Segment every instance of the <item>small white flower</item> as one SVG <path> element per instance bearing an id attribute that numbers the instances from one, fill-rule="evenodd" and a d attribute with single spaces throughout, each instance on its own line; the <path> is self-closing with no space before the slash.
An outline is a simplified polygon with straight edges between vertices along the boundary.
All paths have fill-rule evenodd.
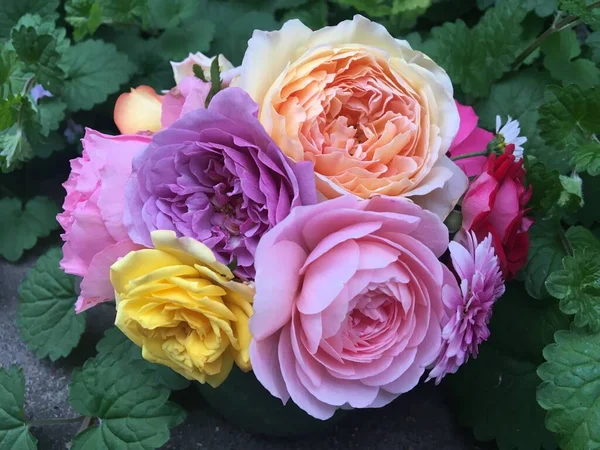
<path id="1" fill-rule="evenodd" d="M 519 121 L 517 120 L 513 120 L 511 116 L 508 116 L 508 121 L 503 127 L 501 116 L 497 115 L 496 120 L 496 134 L 502 136 L 506 145 L 513 144 L 515 145 L 514 156 L 517 161 L 523 157 L 523 149 L 522 145 L 527 142 L 527 138 L 519 135 L 521 131 Z"/>

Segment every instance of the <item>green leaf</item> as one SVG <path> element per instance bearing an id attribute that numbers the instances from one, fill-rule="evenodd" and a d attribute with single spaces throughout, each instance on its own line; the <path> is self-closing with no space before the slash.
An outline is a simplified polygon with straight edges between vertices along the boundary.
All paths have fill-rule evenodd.
<path id="1" fill-rule="evenodd" d="M 574 250 L 577 251 L 591 250 L 592 252 L 596 252 L 600 253 L 600 240 L 589 230 L 581 226 L 575 226 L 569 228 L 566 233 L 566 237 Z"/>
<path id="2" fill-rule="evenodd" d="M 50 34 L 39 34 L 34 27 L 22 26 L 13 30 L 12 35 L 12 43 L 20 59 L 35 72 L 38 81 L 47 89 L 55 93 L 61 90 L 64 73 L 58 65 L 60 56 L 56 48 L 57 44 L 56 38 Z"/>
<path id="3" fill-rule="evenodd" d="M 485 441 L 495 439 L 500 450 L 534 450 L 542 448 L 549 450 L 555 449 L 554 437 L 544 428 L 544 412 L 535 401 L 536 389 L 540 382 L 535 370 L 543 362 L 542 350 L 552 339 L 553 333 L 568 326 L 568 318 L 561 313 L 556 304 L 532 300 L 523 289 L 522 284 L 513 283 L 507 285 L 506 293 L 495 305 L 490 324 L 491 335 L 488 341 L 481 345 L 478 358 L 470 361 L 455 374 L 446 377 L 458 407 L 458 418 L 461 424 L 473 427 L 475 438 Z"/>
<path id="4" fill-rule="evenodd" d="M 94 105 L 105 101 L 109 95 L 119 90 L 121 86 L 127 82 L 136 69 L 135 65 L 131 63 L 126 55 L 118 51 L 114 45 L 95 40 L 88 40 L 69 47 L 64 59 L 67 75 L 64 97 L 68 108 L 73 111 L 81 109 L 90 110 Z"/>
<path id="5" fill-rule="evenodd" d="M 533 298 L 540 299 L 548 297 L 548 293 L 545 286 L 547 277 L 562 267 L 562 260 L 567 254 L 563 243 L 560 237 L 560 225 L 550 220 L 537 220 L 530 230 L 530 246 L 527 264 L 524 269 L 525 279 L 525 286 L 528 292 Z"/>
<path id="6" fill-rule="evenodd" d="M 563 260 L 563 269 L 555 272 L 549 276 L 546 282 L 546 288 L 552 296 L 560 300 L 560 308 L 566 314 L 574 314 L 574 324 L 578 327 L 588 326 L 594 331 L 600 331 L 600 253 L 592 250 L 574 251 L 573 256 L 566 256 Z"/>
<path id="7" fill-rule="evenodd" d="M 432 0 L 335 0 L 340 4 L 353 7 L 362 12 L 372 17 L 386 17 L 392 15 L 407 13 L 416 10 L 424 12 L 432 3 Z"/>
<path id="8" fill-rule="evenodd" d="M 0 169 L 4 172 L 8 172 L 20 167 L 21 163 L 29 160 L 33 155 L 33 151 L 31 144 L 23 130 L 16 124 L 5 130 L 0 131 Z"/>
<path id="9" fill-rule="evenodd" d="M 24 98 L 20 95 L 16 96 L 9 96 L 0 100 L 0 131 L 11 127 L 17 122 L 19 110 L 21 106 L 23 99 Z"/>
<path id="10" fill-rule="evenodd" d="M 531 157 L 526 158 L 527 179 L 532 187 L 532 196 L 528 205 L 533 208 L 537 213 L 542 215 L 547 218 L 552 217 L 559 219 L 566 215 L 569 215 L 575 212 L 584 205 L 582 189 L 582 179 L 576 174 L 570 177 L 560 175 L 557 170 L 550 170 L 542 163 Z"/>
<path id="11" fill-rule="evenodd" d="M 591 57 L 594 62 L 600 63 L 600 32 L 592 32 L 587 38 L 585 42 L 587 46 L 591 49 Z"/>
<path id="12" fill-rule="evenodd" d="M 174 84 L 173 71 L 168 59 L 161 53 L 159 40 L 155 38 L 147 39 L 143 39 L 136 33 L 131 33 L 119 32 L 114 43 L 120 51 L 126 54 L 137 67 L 137 72 L 129 83 L 131 86 L 148 85 L 152 87 L 157 91 L 172 88 Z"/>
<path id="13" fill-rule="evenodd" d="M 559 0 L 559 8 L 569 14 L 580 17 L 582 21 L 596 30 L 600 28 L 600 11 L 597 6 L 593 8 L 588 7 L 588 5 L 592 4 L 594 0 Z"/>
<path id="14" fill-rule="evenodd" d="M 146 28 L 171 30 L 189 19 L 198 19 L 197 14 L 199 10 L 197 0 L 172 0 L 168 1 L 162 0 L 149 0 L 148 5 L 148 14 Z M 198 28 L 203 27 L 199 23 Z"/>
<path id="15" fill-rule="evenodd" d="M 25 380 L 22 370 L 14 366 L 7 368 L 0 368 L 0 447 L 4 450 L 35 450 L 37 447 L 37 440 L 29 431 L 23 409 L 24 404 Z"/>
<path id="16" fill-rule="evenodd" d="M 86 449 L 103 450 L 121 449 L 126 450 L 151 450 L 162 446 L 169 440 L 169 429 L 182 423 L 185 416 L 184 411 L 177 405 L 168 401 L 170 390 L 158 384 L 151 372 L 139 370 L 139 366 L 132 362 L 119 361 L 111 365 L 96 358 L 92 358 L 85 363 L 82 369 L 74 370 L 69 391 L 69 400 L 73 408 L 81 414 L 101 419 L 100 424 L 87 429 L 74 438 L 72 450 L 82 450 Z"/>
<path id="17" fill-rule="evenodd" d="M 541 50 L 545 53 L 544 64 L 554 78 L 564 83 L 565 85 L 573 83 L 579 84 L 581 87 L 588 88 L 600 83 L 600 70 L 592 61 L 581 58 L 577 58 L 581 53 L 581 49 L 575 31 L 571 30 L 566 30 L 551 35 L 541 44 Z"/>
<path id="18" fill-rule="evenodd" d="M 184 23 L 177 27 L 166 30 L 158 39 L 159 51 L 168 55 L 173 60 L 182 60 L 186 58 L 189 53 L 199 52 L 208 52 L 211 42 L 215 33 L 215 26 L 211 21 L 194 18 L 194 19 Z"/>
<path id="19" fill-rule="evenodd" d="M 246 5 L 235 2 L 222 0 L 218 2 L 204 2 L 202 6 L 203 17 L 213 23 L 216 31 L 212 42 L 210 54 L 223 54 L 235 65 L 240 64 L 247 47 L 247 43 L 255 29 L 270 31 L 280 28 L 279 22 L 275 20 L 272 12 L 253 9 L 251 5 Z"/>
<path id="20" fill-rule="evenodd" d="M 475 107 L 481 121 L 480 125 L 487 129 L 494 129 L 497 114 L 504 118 L 510 116 L 519 121 L 522 135 L 527 137 L 526 154 L 535 156 L 549 168 L 559 168 L 568 160 L 568 155 L 563 155 L 549 147 L 540 137 L 537 125 L 539 117 L 539 107 L 543 104 L 545 87 L 551 80 L 547 73 L 538 71 L 534 69 L 527 69 L 511 75 L 492 86 L 489 96 L 478 102 Z"/>
<path id="21" fill-rule="evenodd" d="M 102 23 L 103 21 L 101 4 L 97 1 L 93 0 L 70 0 L 65 3 L 66 16 L 65 20 L 74 27 L 73 36 L 77 42 L 88 35 L 93 35 Z"/>
<path id="22" fill-rule="evenodd" d="M 58 129 L 65 116 L 66 108 L 66 104 L 54 98 L 42 98 L 37 106 L 42 135 L 48 136 L 50 132 Z"/>
<path id="23" fill-rule="evenodd" d="M 487 10 L 479 23 L 470 30 L 461 19 L 454 23 L 445 23 L 442 27 L 432 28 L 431 35 L 436 45 L 432 46 L 432 52 L 429 56 L 448 71 L 453 83 L 458 84 L 463 92 L 474 97 L 482 97 L 487 94 L 493 82 L 500 79 L 509 69 L 520 49 L 524 48 L 526 43 L 522 35 L 523 30 L 521 24 L 527 12 L 523 7 L 509 0 L 505 0 L 500 2 L 494 7 Z"/>
<path id="24" fill-rule="evenodd" d="M 538 374 L 544 381 L 539 388 L 537 395 L 538 403 L 547 410 L 546 421 L 547 428 L 556 434 L 558 443 L 563 450 L 590 450 L 600 448 L 600 333 L 594 333 L 574 327 L 571 331 L 558 331 L 555 335 L 555 343 L 548 345 L 544 350 L 544 357 L 548 361 L 539 367 Z"/>
<path id="25" fill-rule="evenodd" d="M 600 222 L 600 208 L 598 208 L 595 199 L 600 198 L 600 176 L 592 177 L 585 173 L 584 172 L 581 176 L 583 184 L 583 197 L 585 202 L 583 207 L 576 214 L 575 219 L 584 225 L 589 227 L 595 222 Z"/>
<path id="26" fill-rule="evenodd" d="M 284 22 L 291 19 L 300 19 L 305 25 L 314 30 L 322 28 L 327 25 L 328 5 L 326 0 L 311 0 L 306 4 L 287 11 L 280 21 Z"/>
<path id="27" fill-rule="evenodd" d="M 0 4 L 0 41 L 10 36 L 13 27 L 24 14 L 37 14 L 45 21 L 50 22 L 54 22 L 58 16 L 56 10 L 59 4 L 59 0 L 3 0 Z"/>
<path id="28" fill-rule="evenodd" d="M 158 364 L 153 364 L 146 361 L 142 358 L 141 349 L 137 346 L 129 339 L 116 327 L 112 327 L 107 330 L 104 337 L 99 341 L 96 347 L 98 354 L 97 359 L 104 364 L 112 365 L 121 362 L 137 364 L 139 370 L 154 374 L 156 382 L 172 390 L 180 390 L 189 386 L 190 382 L 169 368 Z"/>
<path id="29" fill-rule="evenodd" d="M 77 297 L 74 287 L 75 277 L 65 274 L 59 265 L 63 252 L 58 248 L 53 248 L 40 257 L 35 265 L 29 272 L 19 286 L 19 294 L 20 300 L 17 312 L 17 324 L 22 339 L 27 345 L 29 349 L 35 352 L 39 359 L 48 357 L 53 361 L 68 356 L 78 343 L 81 336 L 85 329 L 85 315 L 75 313 L 75 304 Z"/>
<path id="30" fill-rule="evenodd" d="M 541 135 L 548 145 L 554 147 L 563 155 L 571 153 L 573 155 L 570 162 L 570 166 L 577 166 L 579 170 L 587 169 L 592 174 L 597 172 L 597 155 L 600 151 L 600 144 L 595 136 L 600 130 L 600 89 L 594 88 L 585 90 L 576 84 L 565 87 L 553 86 L 547 88 L 545 98 L 545 104 L 540 107 L 540 118 L 538 123 Z M 560 166 L 563 170 L 569 167 Z"/>
<path id="31" fill-rule="evenodd" d="M 556 10 L 558 1 L 556 0 L 524 0 L 525 7 L 529 11 L 535 11 L 536 14 L 541 17 L 547 17 L 553 14 Z"/>
<path id="32" fill-rule="evenodd" d="M 22 255 L 24 251 L 33 248 L 39 238 L 47 236 L 59 226 L 56 218 L 59 209 L 55 203 L 46 197 L 35 197 L 27 202 L 23 209 L 21 200 L 14 198 L 6 198 L 0 199 L 0 215 L 3 219 L 0 237 L 0 255 L 10 261 L 17 261 Z"/>
<path id="33" fill-rule="evenodd" d="M 19 60 L 14 49 L 9 49 L 8 46 L 4 46 L 0 51 L 0 95 L 2 98 L 6 98 L 10 96 L 17 96 L 21 93 L 26 82 L 33 74 L 26 74 L 26 68 L 23 62 Z"/>

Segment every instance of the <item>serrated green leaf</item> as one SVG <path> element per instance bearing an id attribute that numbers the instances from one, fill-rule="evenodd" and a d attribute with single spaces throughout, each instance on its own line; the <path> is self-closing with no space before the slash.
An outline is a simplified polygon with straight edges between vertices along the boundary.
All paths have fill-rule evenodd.
<path id="1" fill-rule="evenodd" d="M 19 286 L 19 296 L 20 300 L 17 311 L 17 324 L 22 339 L 30 350 L 34 351 L 39 359 L 48 357 L 53 361 L 68 356 L 78 343 L 81 336 L 85 329 L 85 315 L 76 313 L 74 308 L 77 297 L 74 287 L 75 277 L 65 274 L 59 265 L 63 252 L 58 248 L 53 248 L 40 257 L 35 265 L 29 272 Z"/>
<path id="2" fill-rule="evenodd" d="M 17 96 L 9 96 L 0 100 L 0 130 L 4 130 L 13 126 L 17 121 L 19 111 L 23 98 L 20 94 Z"/>
<path id="3" fill-rule="evenodd" d="M 600 32 L 592 32 L 587 38 L 585 42 L 587 46 L 591 49 L 591 56 L 592 60 L 596 63 L 600 63 Z"/>
<path id="4" fill-rule="evenodd" d="M 156 382 L 172 390 L 180 390 L 189 386 L 190 381 L 184 378 L 169 368 L 161 365 L 149 363 L 142 358 L 141 349 L 130 340 L 116 327 L 112 327 L 107 330 L 104 336 L 98 343 L 96 347 L 98 353 L 97 358 L 100 363 L 111 366 L 116 363 L 123 362 L 128 363 L 134 363 L 138 365 L 138 370 L 150 373 L 154 373 Z"/>
<path id="5" fill-rule="evenodd" d="M 64 61 L 67 77 L 64 96 L 68 108 L 73 111 L 81 109 L 88 110 L 98 103 L 105 101 L 109 95 L 119 90 L 121 85 L 125 84 L 136 70 L 135 64 L 131 63 L 125 54 L 118 52 L 115 46 L 98 40 L 88 40 L 71 46 L 65 54 Z"/>
<path id="6" fill-rule="evenodd" d="M 61 27 L 57 28 L 54 22 L 43 18 L 43 17 L 38 14 L 31 14 L 29 13 L 22 16 L 12 30 L 24 27 L 33 27 L 39 35 L 49 34 L 49 35 L 53 36 L 56 41 L 56 51 L 61 54 L 69 47 L 70 41 L 66 35 L 66 29 Z"/>
<path id="7" fill-rule="evenodd" d="M 61 90 L 64 73 L 58 65 L 60 56 L 56 48 L 57 40 L 50 34 L 39 34 L 34 27 L 28 26 L 23 26 L 14 29 L 11 35 L 13 45 L 20 59 L 34 72 L 39 83 L 52 92 L 56 93 Z"/>
<path id="8" fill-rule="evenodd" d="M 217 2 L 204 2 L 202 8 L 205 19 L 211 21 L 215 26 L 215 35 L 212 42 L 210 54 L 223 54 L 235 65 L 240 64 L 247 47 L 247 43 L 255 29 L 269 31 L 281 28 L 279 22 L 275 20 L 272 11 L 264 11 L 253 9 L 251 5 L 245 5 L 241 3 L 230 1 L 221 1 Z"/>
<path id="9" fill-rule="evenodd" d="M 576 59 L 581 53 L 581 49 L 576 34 L 573 30 L 565 30 L 559 33 L 555 33 L 545 39 L 541 46 L 541 50 L 545 53 L 544 64 L 552 76 L 566 85 L 568 84 L 575 83 L 586 89 L 600 83 L 600 69 L 591 61 L 581 58 Z"/>
<path id="10" fill-rule="evenodd" d="M 582 21 L 596 30 L 600 29 L 600 10 L 597 6 L 593 7 L 589 7 L 595 0 L 559 0 L 559 8 L 569 14 L 580 17 Z"/>
<path id="11" fill-rule="evenodd" d="M 558 171 L 549 169 L 542 163 L 529 156 L 526 160 L 527 178 L 528 182 L 532 187 L 532 196 L 528 206 L 534 209 L 537 214 L 544 217 L 561 219 L 564 215 L 569 215 L 575 212 L 584 205 L 582 189 L 582 181 L 580 177 L 576 175 L 569 177 L 560 175 Z"/>
<path id="12" fill-rule="evenodd" d="M 311 29 L 316 30 L 324 27 L 327 25 L 328 5 L 327 0 L 309 0 L 307 3 L 290 10 L 285 13 L 280 21 L 283 23 L 288 20 L 293 19 L 298 19 Z"/>
<path id="13" fill-rule="evenodd" d="M 362 12 L 372 17 L 385 17 L 405 13 L 410 11 L 419 10 L 425 11 L 432 4 L 432 0 L 335 0 L 340 4 L 353 7 Z"/>
<path id="14" fill-rule="evenodd" d="M 574 250 L 579 251 L 589 250 L 591 251 L 600 253 L 600 240 L 589 230 L 581 226 L 573 226 L 568 229 L 566 233 L 566 237 Z"/>
<path id="15" fill-rule="evenodd" d="M 152 373 L 139 369 L 138 364 L 121 361 L 111 365 L 94 358 L 87 361 L 82 369 L 74 371 L 69 391 L 69 400 L 73 408 L 83 415 L 101 418 L 100 424 L 89 428 L 75 437 L 72 450 L 80 450 L 92 448 L 96 450 L 110 450 L 114 449 L 133 450 L 147 450 L 159 448 L 169 440 L 169 429 L 183 422 L 185 415 L 182 409 L 174 403 L 168 402 L 170 391 L 157 383 Z"/>
<path id="16" fill-rule="evenodd" d="M 540 385 L 537 395 L 538 403 L 547 410 L 546 421 L 547 428 L 556 434 L 558 443 L 563 450 L 591 450 L 600 448 L 600 334 L 575 328 L 570 331 L 558 331 L 555 335 L 555 343 L 548 345 L 544 350 L 544 356 L 547 362 L 540 366 L 537 373 L 544 382 Z"/>
<path id="17" fill-rule="evenodd" d="M 512 283 L 507 285 L 506 294 L 496 302 L 490 324 L 490 339 L 481 345 L 478 358 L 471 360 L 455 374 L 446 377 L 458 407 L 458 418 L 461 424 L 473 427 L 475 438 L 486 441 L 495 439 L 500 450 L 537 450 L 541 448 L 551 450 L 556 448 L 552 434 L 544 428 L 544 412 L 535 401 L 536 389 L 540 382 L 536 374 L 537 366 L 543 362 L 542 350 L 552 339 L 553 333 L 568 326 L 568 318 L 561 313 L 556 304 L 532 300 L 520 284 Z"/>
<path id="18" fill-rule="evenodd" d="M 562 267 L 562 260 L 567 254 L 563 243 L 560 237 L 560 225 L 550 220 L 537 220 L 530 230 L 530 247 L 528 257 L 528 261 L 524 269 L 525 281 L 525 286 L 528 292 L 533 298 L 540 299 L 549 297 L 545 284 L 547 277 Z"/>
<path id="19" fill-rule="evenodd" d="M 79 41 L 88 35 L 93 35 L 102 23 L 102 8 L 99 1 L 91 0 L 70 0 L 65 3 L 66 16 L 65 20 L 74 27 L 73 36 L 76 41 Z"/>
<path id="20" fill-rule="evenodd" d="M 540 136 L 537 124 L 539 117 L 539 107 L 543 104 L 545 87 L 551 80 L 548 74 L 534 69 L 527 69 L 511 75 L 492 86 L 489 96 L 477 103 L 475 108 L 480 118 L 481 126 L 487 129 L 494 129 L 497 114 L 504 118 L 510 116 L 518 120 L 521 128 L 521 135 L 527 137 L 526 154 L 535 156 L 549 168 L 558 168 L 568 164 L 569 154 L 564 155 L 546 144 Z M 534 190 L 534 195 L 538 194 Z"/>
<path id="21" fill-rule="evenodd" d="M 50 22 L 54 22 L 58 16 L 56 10 L 59 4 L 59 0 L 3 0 L 0 4 L 0 41 L 4 38 L 8 38 L 14 25 L 18 22 L 21 17 L 26 14 L 38 14 L 45 21 Z"/>
<path id="22" fill-rule="evenodd" d="M 556 10 L 558 2 L 557 0 L 525 0 L 524 3 L 525 8 L 530 11 L 535 11 L 536 14 L 541 17 L 547 17 L 553 14 Z"/>
<path id="23" fill-rule="evenodd" d="M 148 11 L 146 28 L 171 30 L 177 27 L 182 23 L 190 19 L 197 18 L 197 13 L 199 9 L 197 0 L 173 0 L 169 1 L 159 0 L 149 0 L 148 7 Z M 203 27 L 199 23 L 198 28 Z"/>
<path id="24" fill-rule="evenodd" d="M 597 169 L 596 155 L 600 150 L 596 146 L 600 146 L 595 135 L 600 129 L 600 89 L 594 88 L 585 90 L 577 85 L 571 85 L 566 87 L 552 86 L 546 89 L 545 104 L 540 107 L 540 118 L 538 123 L 541 135 L 548 145 L 553 147 L 563 154 L 571 154 L 571 160 L 569 166 L 560 168 L 565 169 L 577 165 L 579 170 L 591 170 L 594 174 Z"/>
<path id="25" fill-rule="evenodd" d="M 199 52 L 208 52 L 212 40 L 215 33 L 215 26 L 211 21 L 194 18 L 194 19 L 183 23 L 176 27 L 167 30 L 162 34 L 158 40 L 158 50 L 164 54 L 168 54 L 171 59 L 176 60 L 182 60 L 186 58 L 189 53 Z"/>
<path id="26" fill-rule="evenodd" d="M 566 256 L 563 260 L 563 269 L 550 274 L 546 282 L 546 287 L 550 295 L 560 300 L 560 308 L 566 314 L 574 315 L 574 324 L 579 327 L 589 326 L 592 331 L 600 331 L 600 253 L 592 250 L 574 251 L 573 256 Z"/>
<path id="27" fill-rule="evenodd" d="M 461 20 L 432 29 L 431 35 L 436 45 L 431 47 L 432 52 L 429 56 L 448 71 L 453 83 L 458 84 L 463 92 L 474 97 L 482 97 L 487 94 L 493 82 L 500 79 L 509 69 L 520 49 L 527 45 L 522 35 L 523 30 L 521 24 L 527 13 L 526 9 L 517 3 L 509 0 L 500 1 L 495 7 L 487 9 L 480 22 L 471 29 Z"/>
<path id="28" fill-rule="evenodd" d="M 114 43 L 120 51 L 128 55 L 130 59 L 137 67 L 137 72 L 130 81 L 130 85 L 134 86 L 143 85 L 148 85 L 154 88 L 158 92 L 162 90 L 170 89 L 174 84 L 173 72 L 172 68 L 164 54 L 161 53 L 158 39 L 154 38 L 148 39 L 143 39 L 137 34 L 120 32 Z"/>
<path id="29" fill-rule="evenodd" d="M 0 169 L 4 172 L 8 172 L 20 167 L 21 163 L 29 160 L 33 155 L 33 150 L 30 143 L 22 129 L 16 124 L 5 130 L 0 131 Z"/>
<path id="30" fill-rule="evenodd" d="M 25 416 L 23 411 L 25 388 L 25 379 L 21 369 L 12 366 L 8 368 L 0 368 L 0 447 L 4 450 L 33 450 L 37 449 L 37 439 L 29 432 Z"/>
<path id="31" fill-rule="evenodd" d="M 66 110 L 66 104 L 54 98 L 44 98 L 39 101 L 37 106 L 39 119 L 41 128 L 41 132 L 43 136 L 48 136 L 50 132 L 58 129 L 63 119 L 64 121 Z"/>
<path id="32" fill-rule="evenodd" d="M 592 177 L 585 173 L 581 174 L 583 189 L 584 206 L 579 210 L 574 218 L 576 221 L 580 222 L 584 225 L 590 227 L 595 222 L 600 222 L 600 208 L 597 207 L 596 199 L 600 198 L 600 176 Z"/>
<path id="33" fill-rule="evenodd" d="M 27 202 L 23 209 L 21 201 L 15 198 L 6 198 L 0 199 L 0 215 L 3 219 L 2 226 L 3 231 L 0 235 L 0 255 L 10 261 L 17 261 L 22 255 L 24 251 L 33 248 L 39 238 L 49 235 L 51 231 L 58 228 L 58 223 L 55 216 L 59 211 L 58 205 L 46 197 L 35 197 Z"/>

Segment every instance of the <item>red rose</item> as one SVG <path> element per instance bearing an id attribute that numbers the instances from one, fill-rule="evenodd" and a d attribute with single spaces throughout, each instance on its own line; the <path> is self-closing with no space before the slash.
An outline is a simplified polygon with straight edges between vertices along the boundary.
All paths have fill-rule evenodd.
<path id="1" fill-rule="evenodd" d="M 505 279 L 510 280 L 526 264 L 529 247 L 529 238 L 528 231 L 533 223 L 532 219 L 526 216 L 528 211 L 526 206 L 531 196 L 531 187 L 525 187 L 524 182 L 526 172 L 521 161 L 517 161 L 514 155 L 514 145 L 508 145 L 504 154 L 500 155 L 493 154 L 489 156 L 483 168 L 483 172 L 473 181 L 466 194 L 462 205 L 463 221 L 463 229 L 475 232 L 479 240 L 491 233 L 493 241 Z"/>

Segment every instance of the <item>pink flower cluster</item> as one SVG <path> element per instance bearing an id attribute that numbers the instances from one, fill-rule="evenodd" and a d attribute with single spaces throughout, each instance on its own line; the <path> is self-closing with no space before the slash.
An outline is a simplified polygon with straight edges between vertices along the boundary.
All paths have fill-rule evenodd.
<path id="1" fill-rule="evenodd" d="M 456 104 L 462 122 L 443 164 L 448 166 L 457 158 L 461 180 L 470 179 L 469 186 L 456 207 L 453 202 L 446 205 L 462 214 L 462 228 L 453 237 L 436 209 L 404 196 L 375 195 L 364 199 L 349 193 L 317 203 L 314 168 L 311 161 L 296 162 L 284 154 L 259 121 L 259 107 L 245 91 L 225 85 L 206 107 L 210 84 L 192 76 L 182 76 L 175 87 L 162 96 L 145 86 L 120 97 L 114 118 L 124 135 L 110 136 L 88 129 L 83 140 L 83 156 L 72 161 L 72 173 L 64 185 L 67 195 L 59 221 L 64 229 L 63 270 L 83 278 L 77 313 L 114 297 L 108 271 L 111 265 L 131 251 L 152 246 L 151 231 L 168 230 L 204 243 L 221 263 L 235 266 L 233 272 L 241 280 L 255 286 L 254 313 L 249 322 L 251 363 L 256 377 L 271 394 L 286 403 L 290 399 L 312 416 L 327 420 L 340 408 L 382 407 L 416 386 L 426 373 L 437 382 L 478 354 L 479 345 L 489 337 L 488 325 L 495 303 L 504 292 L 504 281 L 514 276 L 527 260 L 529 219 L 526 206 L 532 191 L 524 185 L 525 171 L 510 143 L 500 150 L 487 150 L 496 135 L 478 128 L 474 109 Z M 453 178 L 453 171 L 439 169 L 438 175 Z"/>

